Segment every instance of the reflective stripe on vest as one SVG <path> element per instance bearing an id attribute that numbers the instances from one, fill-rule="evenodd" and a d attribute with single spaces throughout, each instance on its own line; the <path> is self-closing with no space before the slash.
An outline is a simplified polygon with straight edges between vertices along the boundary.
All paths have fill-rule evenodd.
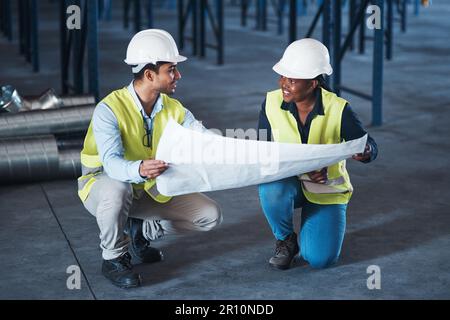
<path id="1" fill-rule="evenodd" d="M 145 160 L 150 158 L 154 159 L 160 138 L 168 121 L 171 118 L 181 124 L 184 120 L 185 114 L 185 110 L 179 101 L 171 98 L 164 94 L 161 94 L 163 107 L 161 111 L 156 114 L 153 120 L 152 141 L 152 148 L 145 147 L 143 143 L 143 138 L 146 133 L 142 115 L 136 107 L 133 99 L 127 88 L 123 88 L 113 92 L 102 101 L 112 110 L 117 119 L 118 123 L 124 150 L 124 159 L 131 161 Z M 103 172 L 102 164 L 98 154 L 91 121 L 88 131 L 85 138 L 83 150 L 81 152 L 82 176 L 78 180 L 78 195 L 84 203 L 87 198 L 95 180 L 95 176 Z M 159 193 L 156 187 L 156 179 L 151 179 L 141 184 L 133 184 L 133 189 L 144 189 L 148 195 L 158 202 L 163 203 L 172 199 Z"/>
<path id="2" fill-rule="evenodd" d="M 307 144 L 337 144 L 341 142 L 341 135 L 340 137 L 342 113 L 347 103 L 347 101 L 322 88 L 321 92 L 324 111 L 324 115 L 318 115 L 312 120 Z M 295 118 L 289 110 L 283 110 L 281 107 L 283 100 L 281 89 L 268 92 L 266 98 L 266 115 L 271 126 L 273 138 L 275 142 L 296 143 L 302 143 L 301 136 L 298 131 L 297 122 Z M 303 192 L 308 201 L 318 204 L 346 204 L 350 200 L 353 190 L 346 167 L 346 162 L 345 160 L 328 167 L 328 179 L 330 183 L 326 185 L 335 189 L 337 193 L 316 193 L 308 192 L 302 183 Z"/>

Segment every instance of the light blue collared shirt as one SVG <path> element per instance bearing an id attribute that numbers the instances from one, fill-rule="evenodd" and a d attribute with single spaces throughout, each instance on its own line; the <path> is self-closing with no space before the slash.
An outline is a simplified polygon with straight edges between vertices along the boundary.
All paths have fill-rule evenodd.
<path id="1" fill-rule="evenodd" d="M 101 101 L 96 107 L 93 114 L 93 131 L 100 159 L 104 169 L 108 176 L 117 180 L 130 183 L 142 183 L 147 181 L 139 175 L 139 168 L 141 161 L 146 159 L 135 161 L 129 161 L 124 159 L 124 150 L 118 123 L 116 116 L 108 106 Z M 150 117 L 146 114 L 142 105 L 134 89 L 133 80 L 127 88 L 131 94 L 135 103 L 134 105 L 142 115 L 149 131 L 153 130 L 153 121 L 157 113 L 164 109 L 161 96 L 159 96 L 154 106 Z M 192 113 L 186 108 L 186 113 L 182 126 L 199 131 L 207 131 L 200 122 L 196 120 Z"/>

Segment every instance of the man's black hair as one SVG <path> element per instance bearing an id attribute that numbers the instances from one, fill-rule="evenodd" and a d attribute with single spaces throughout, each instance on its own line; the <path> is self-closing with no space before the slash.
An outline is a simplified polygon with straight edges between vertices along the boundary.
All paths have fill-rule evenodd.
<path id="1" fill-rule="evenodd" d="M 146 70 L 150 70 L 155 72 L 157 75 L 159 72 L 159 70 L 162 65 L 168 63 L 168 62 L 163 61 L 159 61 L 155 64 L 150 63 L 146 65 L 137 73 L 133 73 L 134 79 L 137 80 L 141 80 L 143 77 Z M 135 67 L 138 65 L 133 65 L 130 67 Z"/>

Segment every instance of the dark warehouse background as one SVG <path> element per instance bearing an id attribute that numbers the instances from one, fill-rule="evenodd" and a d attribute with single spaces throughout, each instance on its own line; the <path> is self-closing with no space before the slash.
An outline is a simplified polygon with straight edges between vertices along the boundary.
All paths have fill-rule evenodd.
<path id="1" fill-rule="evenodd" d="M 450 299 L 450 214 L 448 197 L 450 193 L 450 125 L 450 1 L 384 0 L 266 0 L 158 0 L 88 0 L 0 0 L 0 82 L 3 98 L 16 92 L 23 102 L 0 103 L 0 266 L 0 299 L 223 299 Z M 266 92 L 277 88 L 278 76 L 271 70 L 289 43 L 296 39 L 312 37 L 322 41 L 330 50 L 334 73 L 328 80 L 333 90 L 347 99 L 378 144 L 379 158 L 369 165 L 347 161 L 355 192 L 347 212 L 347 229 L 340 259 L 336 265 L 324 270 L 314 270 L 298 258 L 294 268 L 284 271 L 273 270 L 266 264 L 273 251 L 273 238 L 260 206 L 256 186 L 208 193 L 222 207 L 224 223 L 212 232 L 171 236 L 154 243 L 165 253 L 165 261 L 157 264 L 136 266 L 145 279 L 142 287 L 127 291 L 114 287 L 100 274 L 101 253 L 95 219 L 85 210 L 77 195 L 76 177 L 80 174 L 79 151 L 96 102 L 113 90 L 128 85 L 132 78 L 131 70 L 124 62 L 127 45 L 134 33 L 150 27 L 164 29 L 172 34 L 187 61 L 178 65 L 182 76 L 175 95 L 207 128 L 256 128 L 260 109 Z M 81 289 L 69 290 L 66 285 L 67 267 L 78 264 L 82 272 Z M 369 4 L 381 7 L 382 29 L 369 29 L 366 24 Z M 66 24 L 70 4 L 81 7 L 81 29 L 69 30 Z M 367 267 L 377 265 L 381 271 L 381 289 L 369 290 L 367 286 Z"/>

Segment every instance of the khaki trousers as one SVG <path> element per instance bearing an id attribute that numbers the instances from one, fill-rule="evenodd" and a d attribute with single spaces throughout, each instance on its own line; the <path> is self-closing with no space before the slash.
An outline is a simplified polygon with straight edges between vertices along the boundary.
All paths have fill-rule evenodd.
<path id="1" fill-rule="evenodd" d="M 143 232 L 147 240 L 155 240 L 167 234 L 181 233 L 188 231 L 208 231 L 221 223 L 222 219 L 220 208 L 215 201 L 200 193 L 177 196 L 172 198 L 169 202 L 162 204 L 155 201 L 143 191 L 139 192 L 134 192 L 131 184 L 112 179 L 105 174 L 100 174 L 97 178 L 84 205 L 87 210 L 96 218 L 100 231 L 100 244 L 103 259 L 108 260 L 116 258 L 127 252 L 129 237 L 124 234 L 124 230 L 128 216 L 143 219 Z"/>

